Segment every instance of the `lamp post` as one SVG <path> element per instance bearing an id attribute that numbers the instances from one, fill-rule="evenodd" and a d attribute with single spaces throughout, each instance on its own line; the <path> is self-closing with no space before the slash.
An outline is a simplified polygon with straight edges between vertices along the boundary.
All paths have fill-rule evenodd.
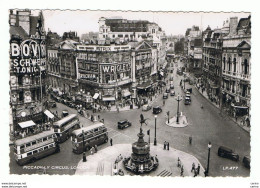
<path id="1" fill-rule="evenodd" d="M 179 103 L 182 99 L 180 97 L 178 93 L 177 99 L 176 99 L 178 103 L 177 108 L 177 116 L 176 123 L 179 124 Z"/>
<path id="2" fill-rule="evenodd" d="M 184 85 L 184 87 L 183 87 L 185 91 L 185 78 L 186 74 L 184 72 L 183 76 L 184 74 L 184 81 L 183 79 Z"/>
<path id="3" fill-rule="evenodd" d="M 82 133 L 83 137 L 82 135 L 83 141 L 83 162 L 86 162 L 87 161 L 86 156 L 86 151 L 84 137 L 84 130 L 82 130 Z"/>
<path id="4" fill-rule="evenodd" d="M 156 146 L 157 145 L 156 132 L 156 127 L 157 115 L 153 116 L 155 117 L 155 132 L 154 145 Z"/>
<path id="5" fill-rule="evenodd" d="M 206 171 L 205 176 L 208 176 L 209 172 L 209 164 L 210 160 L 209 162 L 210 156 L 210 151 L 212 146 L 210 141 L 208 144 L 208 158 L 207 167 Z"/>

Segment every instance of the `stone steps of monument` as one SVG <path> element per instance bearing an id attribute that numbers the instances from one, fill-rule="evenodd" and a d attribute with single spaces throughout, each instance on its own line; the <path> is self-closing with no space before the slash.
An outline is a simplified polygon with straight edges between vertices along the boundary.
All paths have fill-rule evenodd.
<path id="1" fill-rule="evenodd" d="M 172 174 L 172 173 L 165 169 L 164 170 L 160 172 L 157 176 L 165 177 L 173 175 Z"/>

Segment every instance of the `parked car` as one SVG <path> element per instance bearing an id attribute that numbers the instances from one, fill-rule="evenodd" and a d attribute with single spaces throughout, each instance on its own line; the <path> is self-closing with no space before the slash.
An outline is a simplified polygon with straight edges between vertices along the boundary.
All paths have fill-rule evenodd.
<path id="1" fill-rule="evenodd" d="M 237 161 L 239 160 L 239 156 L 236 152 L 235 154 L 232 149 L 222 146 L 220 146 L 218 150 L 218 156 L 231 159 L 232 160 Z"/>
<path id="2" fill-rule="evenodd" d="M 245 167 L 250 169 L 251 167 L 250 166 L 251 160 L 250 156 L 244 156 L 243 161 L 242 161 Z"/>
<path id="3" fill-rule="evenodd" d="M 171 97 L 172 96 L 175 96 L 175 91 L 172 89 L 170 92 Z"/>
<path id="4" fill-rule="evenodd" d="M 187 97 L 185 97 L 184 102 L 185 105 L 190 105 L 191 103 L 191 98 Z"/>
<path id="5" fill-rule="evenodd" d="M 54 101 L 50 101 L 49 100 L 48 105 L 49 108 L 53 108 L 57 107 L 56 102 Z"/>
<path id="6" fill-rule="evenodd" d="M 170 93 L 170 87 L 167 87 L 166 89 L 166 93 Z"/>
<path id="7" fill-rule="evenodd" d="M 153 107 L 153 114 L 158 114 L 162 112 L 162 108 L 159 106 L 155 106 L 157 107 Z"/>
<path id="8" fill-rule="evenodd" d="M 172 84 L 170 84 L 170 89 L 174 89 L 174 85 Z"/>
<path id="9" fill-rule="evenodd" d="M 192 88 L 188 88 L 187 91 L 187 92 L 192 93 Z"/>
<path id="10" fill-rule="evenodd" d="M 163 95 L 163 99 L 167 99 L 168 97 L 168 93 L 164 93 Z"/>
<path id="11" fill-rule="evenodd" d="M 129 121 L 125 119 L 126 120 L 122 120 L 118 121 L 118 125 L 117 123 L 118 129 L 123 129 L 128 127 L 132 125 L 130 121 L 129 123 Z"/>
<path id="12" fill-rule="evenodd" d="M 170 81 L 173 81 L 173 76 L 171 76 L 170 79 Z"/>
<path id="13" fill-rule="evenodd" d="M 69 115 L 69 114 L 68 110 L 63 110 L 62 113 L 62 117 L 65 117 Z"/>
<path id="14" fill-rule="evenodd" d="M 142 106 L 142 111 L 148 111 L 152 108 L 151 105 L 147 104 L 146 104 Z"/>

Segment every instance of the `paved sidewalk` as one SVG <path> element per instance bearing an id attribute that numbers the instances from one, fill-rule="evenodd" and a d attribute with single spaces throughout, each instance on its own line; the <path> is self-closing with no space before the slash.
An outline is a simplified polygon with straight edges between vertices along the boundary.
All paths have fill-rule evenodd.
<path id="1" fill-rule="evenodd" d="M 177 120 L 176 116 L 175 116 L 169 120 L 169 124 L 167 119 L 166 124 L 166 125 L 171 126 L 169 127 L 182 128 L 188 126 L 188 122 L 186 117 L 185 115 L 181 115 L 179 118 L 179 123 L 177 124 L 176 120 Z"/>
<path id="2" fill-rule="evenodd" d="M 78 175 L 113 175 L 113 169 L 114 163 L 117 157 L 121 154 L 123 158 L 131 156 L 132 148 L 132 144 L 115 144 L 117 145 L 110 146 L 92 155 L 87 156 L 87 162 L 79 161 L 75 174 Z M 156 145 L 158 146 L 150 145 L 151 152 L 149 153 L 153 156 L 157 155 L 159 160 L 159 164 L 158 168 L 150 173 L 144 175 L 155 176 L 159 176 L 160 172 L 166 171 L 170 172 L 170 176 L 174 177 L 176 176 L 180 176 L 180 169 L 177 165 L 178 157 L 180 158 L 181 164 L 184 168 L 184 172 L 183 175 L 193 177 L 195 172 L 191 172 L 192 163 L 194 162 L 196 167 L 200 164 L 200 174 L 197 176 L 204 176 L 204 169 L 200 162 L 194 156 L 184 152 L 175 149 L 171 147 L 169 150 L 163 150 L 163 145 L 161 144 Z M 118 163 L 118 168 L 123 170 L 125 175 L 135 175 L 124 169 L 122 161 Z"/>

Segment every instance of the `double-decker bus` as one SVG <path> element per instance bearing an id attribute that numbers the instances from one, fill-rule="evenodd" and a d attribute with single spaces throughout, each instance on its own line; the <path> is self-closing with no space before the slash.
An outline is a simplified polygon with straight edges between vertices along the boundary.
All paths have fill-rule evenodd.
<path id="1" fill-rule="evenodd" d="M 53 130 L 48 130 L 50 131 L 45 131 L 36 135 L 31 136 L 21 139 L 15 141 L 14 144 L 14 154 L 16 162 L 20 165 L 23 165 L 29 163 L 34 162 L 39 159 L 60 151 L 60 148 L 57 142 L 57 137 Z"/>
<path id="2" fill-rule="evenodd" d="M 56 133 L 58 139 L 56 140 L 60 143 L 65 142 L 70 137 L 73 130 L 80 128 L 80 123 L 77 115 L 75 114 L 71 114 L 63 118 L 58 121 L 53 123 L 54 132 Z"/>
<path id="3" fill-rule="evenodd" d="M 86 150 L 90 150 L 91 148 L 92 147 L 96 145 L 100 145 L 108 142 L 108 134 L 107 129 L 104 125 L 103 123 L 96 123 L 88 127 L 84 127 L 80 129 L 72 131 L 72 136 L 71 136 L 73 152 L 77 154 L 79 154 L 83 152 L 86 148 Z"/>

